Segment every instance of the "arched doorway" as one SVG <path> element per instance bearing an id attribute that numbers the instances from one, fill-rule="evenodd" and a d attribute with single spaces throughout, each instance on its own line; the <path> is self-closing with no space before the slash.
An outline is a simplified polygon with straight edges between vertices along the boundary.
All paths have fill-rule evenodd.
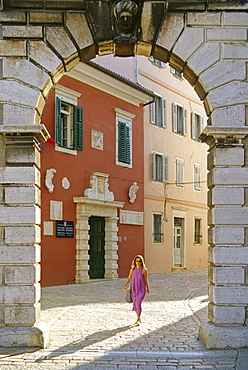
<path id="1" fill-rule="evenodd" d="M 44 345 L 45 337 L 42 329 L 34 326 L 39 316 L 40 289 L 39 284 L 40 236 L 39 171 L 39 154 L 38 143 L 47 139 L 49 135 L 45 127 L 39 124 L 45 101 L 53 85 L 57 83 L 63 74 L 71 69 L 80 61 L 86 61 L 98 55 L 112 53 L 123 57 L 136 54 L 151 56 L 183 72 L 203 102 L 210 121 L 201 138 L 210 145 L 208 158 L 209 166 L 209 271 L 210 291 L 209 322 L 201 327 L 200 338 L 208 348 L 242 347 L 247 345 L 247 295 L 248 288 L 245 274 L 248 262 L 247 233 L 247 147 L 247 79 L 246 64 L 247 54 L 246 15 L 247 5 L 241 2 L 234 6 L 227 1 L 222 4 L 202 5 L 200 0 L 198 12 L 189 5 L 183 8 L 170 2 L 155 4 L 149 1 L 139 4 L 137 12 L 131 5 L 133 20 L 127 31 L 115 16 L 121 13 L 121 7 L 114 9 L 115 3 L 104 13 L 104 4 L 98 3 L 94 12 L 89 6 L 86 10 L 76 2 L 72 8 L 67 4 L 63 10 L 53 15 L 54 7 L 38 5 L 38 12 L 19 1 L 17 12 L 15 2 L 5 1 L 2 13 L 3 35 L 1 42 L 1 115 L 0 136 L 1 154 L 0 159 L 2 170 L 0 175 L 1 191 L 1 210 L 0 223 L 4 231 L 1 238 L 1 262 L 3 281 L 0 292 L 2 317 L 1 333 L 5 338 L 6 345 L 13 345 L 13 332 L 17 326 L 19 334 L 15 337 L 15 343 L 26 345 Z M 114 40 L 111 36 L 113 23 L 115 28 Z"/>

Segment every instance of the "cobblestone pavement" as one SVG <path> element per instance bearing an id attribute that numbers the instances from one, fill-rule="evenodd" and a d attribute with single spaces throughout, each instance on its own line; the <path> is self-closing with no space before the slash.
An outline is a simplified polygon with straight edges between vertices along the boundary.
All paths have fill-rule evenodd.
<path id="1" fill-rule="evenodd" d="M 41 320 L 50 326 L 51 338 L 49 347 L 45 349 L 25 348 L 0 348 L 0 370 L 10 370 L 26 369 L 31 370 L 47 369 L 51 370 L 70 369 L 81 370 L 96 369 L 166 369 L 170 370 L 179 369 L 231 369 L 244 370 L 248 369 L 248 348 L 239 350 L 208 350 L 197 340 L 200 321 L 207 320 L 207 269 L 196 270 L 154 275 L 150 275 L 149 279 L 151 292 L 143 302 L 142 323 L 138 326 L 133 325 L 136 319 L 136 314 L 130 310 L 132 306 L 124 301 L 124 293 L 122 289 L 125 279 L 121 279 L 113 281 L 95 281 L 88 284 L 42 288 L 42 307 Z"/>

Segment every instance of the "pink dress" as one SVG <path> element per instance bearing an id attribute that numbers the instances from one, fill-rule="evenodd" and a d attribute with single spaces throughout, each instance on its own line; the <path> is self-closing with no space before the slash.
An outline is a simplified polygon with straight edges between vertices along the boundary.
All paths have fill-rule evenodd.
<path id="1" fill-rule="evenodd" d="M 132 310 L 136 312 L 138 316 L 140 316 L 142 311 L 141 304 L 146 294 L 146 287 L 144 275 L 142 272 L 142 268 L 135 268 L 133 271 L 132 278 L 131 297 L 132 295 L 133 306 Z"/>

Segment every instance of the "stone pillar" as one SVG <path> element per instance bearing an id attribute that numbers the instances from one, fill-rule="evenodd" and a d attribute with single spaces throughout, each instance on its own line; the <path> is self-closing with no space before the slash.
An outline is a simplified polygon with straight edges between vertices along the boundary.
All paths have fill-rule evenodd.
<path id="1" fill-rule="evenodd" d="M 118 262 L 117 264 L 118 256 L 117 252 L 118 250 L 118 243 L 117 245 L 118 237 L 117 235 L 118 229 L 117 225 L 118 217 L 107 217 L 105 220 L 105 278 L 116 279 L 118 278 Z"/>
<path id="2" fill-rule="evenodd" d="M 208 314 L 210 322 L 203 323 L 200 329 L 199 338 L 207 348 L 238 348 L 247 346 L 248 342 L 248 228 L 248 200 L 247 196 L 248 164 L 245 143 L 243 139 L 248 133 L 248 128 L 213 128 L 208 127 L 205 131 L 207 134 L 204 141 L 210 145 L 208 157 L 208 183 L 209 191 L 208 195 L 209 215 L 208 221 L 209 227 L 209 307 Z"/>
<path id="3" fill-rule="evenodd" d="M 76 236 L 76 274 L 75 283 L 81 283 L 89 281 L 89 273 L 88 275 L 89 265 L 88 263 L 89 259 L 89 215 L 83 215 L 79 213 L 82 213 L 77 211 L 77 223 L 76 227 L 77 231 Z M 79 207 L 81 206 L 76 206 Z"/>
<path id="4" fill-rule="evenodd" d="M 47 345 L 48 335 L 45 329 L 36 325 L 40 314 L 40 201 L 40 159 L 38 143 L 48 137 L 46 131 L 42 125 L 33 125 L 33 127 L 12 127 L 0 126 L 0 142 L 5 156 L 1 155 L 0 180 L 0 327 L 0 344 L 5 347 L 18 346 L 36 346 L 43 347 Z"/>

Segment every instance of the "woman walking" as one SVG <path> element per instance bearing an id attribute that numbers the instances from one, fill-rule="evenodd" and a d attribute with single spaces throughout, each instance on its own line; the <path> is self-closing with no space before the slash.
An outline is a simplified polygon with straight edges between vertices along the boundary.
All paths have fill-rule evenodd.
<path id="1" fill-rule="evenodd" d="M 141 317 L 140 319 L 142 309 L 141 304 L 146 294 L 150 292 L 149 290 L 148 277 L 148 272 L 144 262 L 144 258 L 138 254 L 133 260 L 131 266 L 129 274 L 125 284 L 122 290 L 126 291 L 128 283 L 132 280 L 131 287 L 131 294 L 133 305 L 132 310 L 136 312 L 137 318 L 136 324 L 139 324 L 141 321 Z"/>

